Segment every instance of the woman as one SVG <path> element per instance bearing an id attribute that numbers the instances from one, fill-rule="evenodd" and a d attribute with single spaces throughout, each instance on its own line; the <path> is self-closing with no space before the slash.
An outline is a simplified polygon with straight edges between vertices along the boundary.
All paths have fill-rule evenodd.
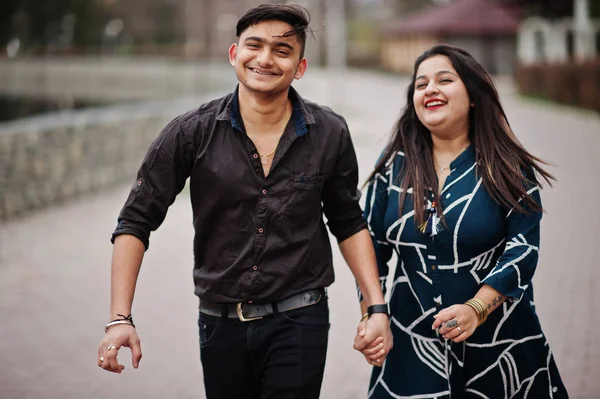
<path id="1" fill-rule="evenodd" d="M 511 131 L 492 81 L 482 67 L 465 50 L 441 44 L 426 51 L 415 63 L 413 79 L 408 89 L 407 105 L 384 152 L 369 179 L 365 216 L 369 223 L 377 256 L 380 275 L 384 283 L 388 273 L 388 263 L 394 251 L 399 256 L 390 301 L 390 316 L 395 344 L 382 366 L 374 368 L 369 391 L 369 398 L 564 398 L 568 397 L 535 311 L 531 281 L 537 264 L 541 208 L 538 175 L 549 183 L 554 178 L 540 166 L 543 162 L 525 150 Z M 378 340 L 362 352 L 373 365 L 381 364 Z"/>

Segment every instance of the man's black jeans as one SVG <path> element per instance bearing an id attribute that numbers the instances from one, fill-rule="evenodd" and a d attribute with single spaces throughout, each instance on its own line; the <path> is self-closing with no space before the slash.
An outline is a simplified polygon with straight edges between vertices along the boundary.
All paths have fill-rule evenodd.
<path id="1" fill-rule="evenodd" d="M 319 398 L 326 357 L 329 327 L 329 313 L 327 297 L 323 296 L 318 304 L 249 322 L 242 322 L 236 319 L 212 316 L 200 313 L 199 318 L 200 351 L 207 399 L 315 399 Z"/>

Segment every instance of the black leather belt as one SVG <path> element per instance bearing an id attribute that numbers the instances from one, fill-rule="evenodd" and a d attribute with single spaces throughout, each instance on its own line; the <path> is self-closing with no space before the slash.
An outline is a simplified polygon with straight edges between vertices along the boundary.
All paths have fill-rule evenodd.
<path id="1" fill-rule="evenodd" d="M 205 314 L 213 316 L 220 316 L 230 318 L 236 318 L 243 322 L 261 319 L 265 317 L 292 310 L 317 304 L 326 294 L 325 289 L 321 288 L 305 291 L 276 302 L 260 304 L 248 303 L 222 303 L 200 300 L 199 311 Z"/>

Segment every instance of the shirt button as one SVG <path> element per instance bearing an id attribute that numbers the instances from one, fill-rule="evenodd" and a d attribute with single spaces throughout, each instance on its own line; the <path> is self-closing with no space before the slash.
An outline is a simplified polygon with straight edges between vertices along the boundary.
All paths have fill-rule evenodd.
<path id="1" fill-rule="evenodd" d="M 258 268 L 255 264 L 252 268 L 255 272 Z"/>
<path id="2" fill-rule="evenodd" d="M 256 153 L 254 153 L 253 156 L 253 158 L 256 158 L 254 159 L 258 158 L 259 155 Z"/>
<path id="3" fill-rule="evenodd" d="M 258 232 L 261 233 L 265 232 L 264 231 L 264 229 L 262 228 L 258 228 Z"/>
<path id="4" fill-rule="evenodd" d="M 265 189 L 263 189 L 262 192 L 263 195 L 266 195 L 267 194 L 267 190 Z"/>
<path id="5" fill-rule="evenodd" d="M 431 268 L 431 270 L 435 271 L 437 268 L 437 266 L 436 265 L 432 265 Z"/>

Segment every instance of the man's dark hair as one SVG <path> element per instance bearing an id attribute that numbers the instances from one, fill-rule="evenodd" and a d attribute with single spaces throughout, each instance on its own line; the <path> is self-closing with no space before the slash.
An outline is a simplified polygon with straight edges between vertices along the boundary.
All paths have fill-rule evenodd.
<path id="1" fill-rule="evenodd" d="M 305 7 L 298 5 L 270 4 L 263 4 L 249 10 L 238 22 L 236 28 L 236 36 L 239 37 L 248 28 L 264 21 L 280 21 L 288 24 L 293 28 L 281 36 L 284 37 L 296 36 L 301 47 L 300 52 L 300 59 L 304 58 L 304 53 L 307 33 L 310 20 L 310 15 L 308 11 Z"/>

